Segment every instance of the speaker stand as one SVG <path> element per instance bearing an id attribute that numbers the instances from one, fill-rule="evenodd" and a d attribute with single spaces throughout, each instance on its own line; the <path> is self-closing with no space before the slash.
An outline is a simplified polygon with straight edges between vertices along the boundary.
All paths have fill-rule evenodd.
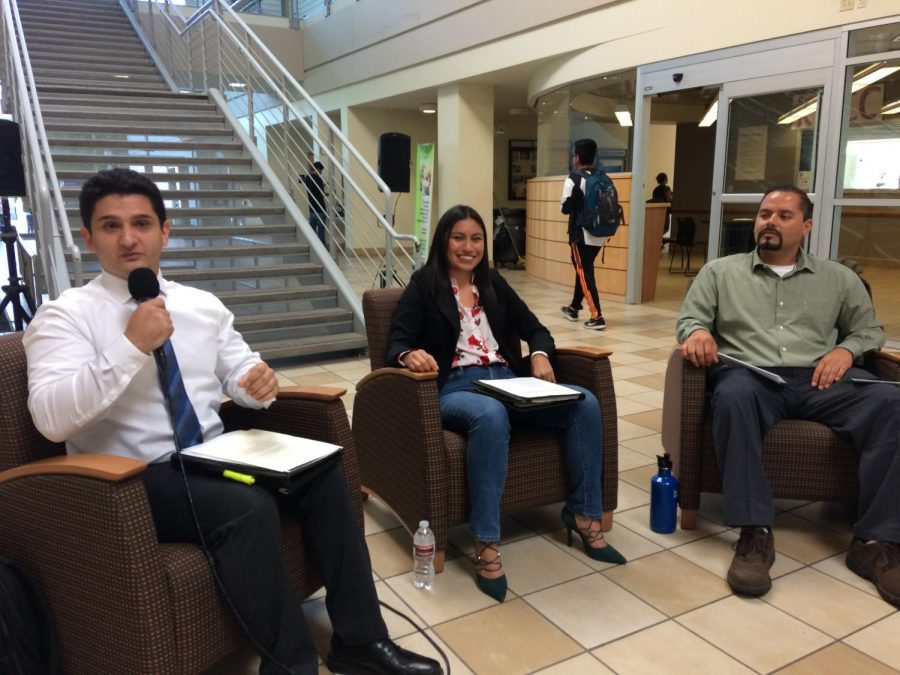
<path id="1" fill-rule="evenodd" d="M 28 288 L 19 276 L 18 272 L 16 254 L 16 245 L 18 238 L 18 233 L 12 223 L 9 202 L 7 198 L 1 198 L 3 224 L 0 230 L 0 236 L 6 248 L 9 277 L 9 284 L 1 287 L 3 292 L 3 299 L 0 303 L 0 317 L 7 328 L 11 328 L 6 315 L 7 306 L 12 305 L 15 331 L 20 331 L 24 329 L 25 324 L 30 322 L 36 310 L 35 304 L 29 293 Z M 22 298 L 24 298 L 27 308 L 22 303 Z"/>

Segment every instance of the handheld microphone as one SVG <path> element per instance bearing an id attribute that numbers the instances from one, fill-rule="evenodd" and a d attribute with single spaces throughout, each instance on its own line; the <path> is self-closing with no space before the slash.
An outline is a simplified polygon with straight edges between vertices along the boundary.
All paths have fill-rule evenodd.
<path id="1" fill-rule="evenodd" d="M 141 303 L 158 297 L 160 290 L 159 282 L 156 274 L 149 268 L 136 268 L 130 272 L 127 280 L 129 292 L 138 303 Z M 161 373 L 165 372 L 166 364 L 166 360 L 162 346 L 153 350 L 154 357 L 158 368 Z"/>

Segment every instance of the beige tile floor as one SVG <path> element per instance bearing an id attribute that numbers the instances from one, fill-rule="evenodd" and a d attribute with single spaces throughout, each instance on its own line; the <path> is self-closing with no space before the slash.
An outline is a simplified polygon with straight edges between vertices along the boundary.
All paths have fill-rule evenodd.
<path id="1" fill-rule="evenodd" d="M 589 560 L 579 547 L 567 548 L 557 505 L 522 512 L 503 519 L 503 550 L 510 591 L 505 604 L 497 604 L 475 589 L 470 542 L 465 526 L 452 531 L 450 559 L 431 592 L 415 590 L 411 580 L 411 538 L 382 503 L 372 498 L 365 505 L 365 529 L 380 598 L 415 620 L 448 653 L 453 674 L 750 673 L 832 674 L 900 672 L 900 614 L 843 565 L 852 530 L 844 508 L 830 504 L 780 501 L 775 531 L 777 554 L 772 591 L 760 600 L 733 596 L 724 580 L 737 534 L 720 525 L 721 497 L 705 495 L 696 530 L 660 535 L 648 529 L 649 485 L 660 443 L 663 373 L 673 340 L 673 323 L 687 280 L 681 275 L 661 275 L 657 302 L 639 307 L 604 301 L 609 330 L 594 333 L 564 319 L 557 310 L 568 298 L 567 288 L 535 281 L 522 272 L 503 272 L 552 332 L 558 344 L 588 344 L 611 349 L 619 415 L 620 458 L 619 505 L 609 540 L 630 559 L 627 566 L 611 566 Z M 349 389 L 345 402 L 352 415 L 354 383 L 369 370 L 365 357 L 351 357 L 280 369 L 283 383 L 338 385 Z M 391 636 L 404 646 L 434 656 L 433 648 L 402 619 L 384 611 Z M 307 603 L 309 619 L 322 652 L 327 649 L 330 629 L 321 593 Z M 254 673 L 259 662 L 248 652 L 235 655 L 211 671 L 218 675 Z"/>

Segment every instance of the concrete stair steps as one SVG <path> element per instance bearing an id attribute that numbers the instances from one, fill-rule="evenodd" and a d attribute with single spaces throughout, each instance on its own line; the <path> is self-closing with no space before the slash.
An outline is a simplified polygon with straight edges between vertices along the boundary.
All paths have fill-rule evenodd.
<path id="1" fill-rule="evenodd" d="M 250 191 L 264 190 L 261 175 L 257 174 L 235 174 L 235 176 L 243 176 L 243 179 L 230 178 L 227 174 L 210 174 L 221 177 L 208 180 L 198 180 L 186 177 L 191 174 L 181 174 L 184 178 L 177 178 L 180 174 L 144 173 L 159 185 L 166 185 L 165 189 L 187 191 L 197 190 L 204 191 L 227 192 L 232 199 L 235 194 L 241 196 Z M 65 171 L 57 171 L 57 176 L 63 188 L 79 188 L 94 173 L 88 170 L 80 171 Z"/>
<path id="2" fill-rule="evenodd" d="M 130 74 L 153 75 L 158 77 L 158 72 L 148 57 L 143 63 L 133 62 L 129 63 L 115 62 L 104 62 L 75 57 L 71 58 L 39 59 L 32 56 L 31 62 L 34 73 L 45 73 L 50 70 L 59 69 L 64 69 L 68 72 L 75 70 L 81 73 L 88 72 L 100 72 L 117 74 L 121 73 Z"/>
<path id="3" fill-rule="evenodd" d="M 118 3 L 114 0 L 26 0 L 18 0 L 17 4 L 21 7 L 40 7 L 48 11 L 72 13 L 81 13 L 93 11 L 98 11 L 109 12 L 115 15 L 121 13 Z"/>
<path id="4" fill-rule="evenodd" d="M 332 307 L 337 299 L 337 292 L 333 286 L 325 284 L 305 284 L 301 286 L 263 289 L 245 289 L 219 292 L 216 296 L 236 315 L 245 315 L 243 312 L 278 303 L 329 303 Z"/>
<path id="5" fill-rule="evenodd" d="M 321 284 L 322 269 L 320 264 L 307 262 L 262 266 L 251 265 L 239 267 L 190 267 L 179 265 L 166 265 L 164 259 L 161 269 L 165 278 L 179 283 L 209 290 L 209 282 L 225 282 L 230 285 L 248 288 L 247 284 L 254 284 L 266 281 L 274 281 L 281 287 L 307 280 L 311 283 Z M 99 268 L 90 271 L 85 270 L 84 278 L 85 284 L 99 273 Z M 212 291 L 219 295 L 220 291 Z"/>
<path id="6" fill-rule="evenodd" d="M 170 228 L 169 240 L 187 240 L 236 239 L 243 239 L 255 241 L 273 237 L 295 236 L 298 228 L 289 224 L 277 224 L 273 225 L 210 225 L 176 226 Z M 80 227 L 71 227 L 72 237 L 77 240 L 80 235 Z"/>
<path id="7" fill-rule="evenodd" d="M 98 150 L 109 148 L 114 148 L 174 151 L 197 151 L 201 150 L 220 151 L 242 151 L 242 146 L 238 140 L 227 141 L 191 142 L 190 147 L 186 147 L 183 142 L 125 140 L 90 138 L 57 138 L 48 133 L 48 139 L 51 146 L 64 147 L 86 147 Z"/>
<path id="8" fill-rule="evenodd" d="M 93 25 L 84 24 L 59 27 L 47 22 L 43 22 L 35 18 L 23 16 L 23 27 L 26 40 L 48 44 L 56 42 L 60 44 L 86 44 L 100 40 L 122 42 L 128 43 L 134 40 L 138 40 L 135 32 L 130 25 L 113 26 L 97 23 Z"/>
<path id="9" fill-rule="evenodd" d="M 223 147 L 221 143 L 226 143 L 233 138 L 223 134 L 197 132 L 204 135 L 195 135 L 186 131 L 160 132 L 150 133 L 134 129 L 108 132 L 98 131 L 48 131 L 48 137 L 52 143 L 59 147 L 67 145 L 74 147 L 96 146 L 100 148 L 107 148 L 111 146 L 134 148 L 136 143 L 145 145 L 149 148 L 156 144 L 165 143 L 178 145 L 181 152 L 195 150 L 227 150 L 233 153 L 240 152 L 240 147 Z M 165 148 L 153 148 L 159 150 Z"/>
<path id="10" fill-rule="evenodd" d="M 122 110 L 112 110 L 104 106 L 80 106 L 53 104 L 43 104 L 41 109 L 44 120 L 101 120 L 106 123 L 113 121 L 183 122 L 207 124 L 217 124 L 221 127 L 226 126 L 221 116 L 213 109 L 202 109 L 196 110 L 188 108 L 171 110 L 167 109 L 155 110 L 146 107 Z"/>
<path id="11" fill-rule="evenodd" d="M 284 216 L 284 206 L 276 205 L 277 206 L 225 207 L 207 207 L 187 208 L 175 207 L 166 209 L 168 218 L 173 221 L 180 219 L 188 219 L 204 217 L 228 219 L 239 218 L 247 218 L 267 216 Z M 66 211 L 71 222 L 76 222 L 80 215 L 78 208 L 67 208 Z M 214 220 L 209 220 L 210 224 L 225 224 L 218 223 Z"/>
<path id="12" fill-rule="evenodd" d="M 146 82 L 132 82 L 118 78 L 110 82 L 100 81 L 94 81 L 71 77 L 64 79 L 58 78 L 40 77 L 36 75 L 35 78 L 39 93 L 42 86 L 70 86 L 82 91 L 97 88 L 105 90 L 132 90 L 144 93 L 168 90 L 160 77 L 158 85 Z"/>
<path id="13" fill-rule="evenodd" d="M 85 27 L 90 28 L 98 21 L 102 21 L 103 25 L 108 28 L 117 27 L 129 28 L 132 26 L 123 12 L 112 12 L 102 9 L 92 9 L 82 8 L 77 15 L 67 17 L 67 24 L 73 28 Z M 27 21 L 35 21 L 50 25 L 54 22 L 59 20 L 59 12 L 44 5 L 27 4 L 20 1 L 18 7 L 23 23 Z"/>
<path id="14" fill-rule="evenodd" d="M 220 260 L 224 258 L 246 258 L 288 256 L 300 256 L 308 259 L 299 262 L 308 262 L 309 245 L 304 243 L 265 245 L 256 245 L 249 243 L 242 246 L 179 247 L 167 247 L 163 252 L 163 261 L 210 260 Z M 85 250 L 82 254 L 82 263 L 92 263 L 97 262 L 96 254 Z M 71 262 L 71 253 L 65 253 L 67 262 Z"/>
<path id="15" fill-rule="evenodd" d="M 125 73 L 109 68 L 101 71 L 77 69 L 78 80 L 82 82 L 89 82 L 93 85 L 97 83 L 130 84 L 144 84 L 152 86 L 163 81 L 160 75 L 154 71 L 144 74 Z M 33 69 L 36 80 L 44 80 L 71 77 L 74 69 L 66 67 L 61 64 L 59 66 L 47 69 L 38 67 Z"/>
<path id="16" fill-rule="evenodd" d="M 231 137 L 235 134 L 232 128 L 227 128 L 222 121 L 214 122 L 165 121 L 155 122 L 149 120 L 97 119 L 76 118 L 67 120 L 57 113 L 50 116 L 45 116 L 45 127 L 47 131 L 92 133 L 107 136 L 117 134 L 157 136 L 168 137 L 184 135 L 193 136 L 224 136 Z M 102 116 L 102 112 L 98 110 L 97 117 Z"/>
<path id="17" fill-rule="evenodd" d="M 90 96 L 86 94 L 79 95 L 50 93 L 41 90 L 39 98 L 42 108 L 83 110 L 87 111 L 92 110 L 103 113 L 112 112 L 123 115 L 146 113 L 151 115 L 155 113 L 174 115 L 193 115 L 204 116 L 216 111 L 215 104 L 209 102 L 205 99 L 198 99 L 188 95 L 182 95 L 184 99 L 173 99 L 154 96 L 124 96 L 120 94 Z"/>
<path id="18" fill-rule="evenodd" d="M 348 332 L 329 335 L 324 342 L 321 337 L 314 337 L 280 340 L 268 342 L 258 341 L 251 341 L 251 347 L 260 353 L 261 358 L 268 362 L 296 357 L 356 351 L 365 349 L 367 345 L 366 337 L 357 333 Z"/>
<path id="19" fill-rule="evenodd" d="M 89 33 L 84 36 L 78 36 L 61 34 L 57 36 L 35 35 L 33 30 L 31 35 L 26 29 L 25 37 L 29 52 L 32 48 L 42 51 L 54 50 L 62 55 L 72 53 L 105 56 L 114 62 L 118 54 L 123 52 L 138 53 L 146 53 L 143 45 L 133 30 L 130 35 L 118 36 L 111 36 L 100 41 L 96 41 L 91 38 Z"/>
<path id="20" fill-rule="evenodd" d="M 70 43 L 58 44 L 54 42 L 39 42 L 31 41 L 27 43 L 30 58 L 40 54 L 42 59 L 58 63 L 63 63 L 69 58 L 98 63 L 119 63 L 119 54 L 127 54 L 125 63 L 139 61 L 138 65 L 146 65 L 149 56 L 141 43 L 130 43 L 120 50 L 107 46 L 88 43 L 82 44 Z"/>
<path id="21" fill-rule="evenodd" d="M 223 280 L 231 282 L 238 281 L 253 281 L 260 279 L 296 280 L 305 277 L 319 277 L 315 283 L 321 283 L 322 266 L 317 263 L 307 262 L 278 265 L 235 267 L 213 267 L 194 269 L 164 268 L 163 273 L 166 278 L 190 285 L 196 284 L 197 282 Z"/>
<path id="22" fill-rule="evenodd" d="M 252 165 L 252 161 L 249 157 L 241 156 L 226 158 L 219 156 L 188 156 L 166 155 L 161 153 L 149 155 L 105 154 L 90 155 L 70 152 L 52 152 L 54 163 L 57 169 L 66 168 L 68 164 L 91 165 L 88 170 L 92 173 L 96 171 L 125 165 L 150 167 L 162 165 L 179 166 L 183 168 L 203 168 L 248 167 Z"/>
<path id="23" fill-rule="evenodd" d="M 37 83 L 38 94 L 42 101 L 46 94 L 64 96 L 87 97 L 93 100 L 108 102 L 113 97 L 125 104 L 129 101 L 135 101 L 148 99 L 158 102 L 165 100 L 174 100 L 182 103 L 190 101 L 202 102 L 207 105 L 211 105 L 206 94 L 194 94 L 178 92 L 173 92 L 167 89 L 159 91 L 144 91 L 126 88 L 116 91 L 107 90 L 97 94 L 93 89 L 66 82 L 53 84 L 45 83 Z"/>
<path id="24" fill-rule="evenodd" d="M 200 203 L 209 201 L 218 206 L 217 202 L 238 202 L 252 199 L 261 201 L 273 198 L 273 190 L 261 187 L 256 189 L 239 190 L 235 189 L 186 190 L 174 189 L 165 189 L 161 190 L 164 202 L 179 201 L 187 201 Z M 78 196 L 80 187 L 63 187 L 62 191 L 65 202 L 73 206 L 77 205 Z"/>
<path id="25" fill-rule="evenodd" d="M 64 62 L 79 67 L 111 65 L 140 68 L 153 67 L 153 63 L 149 56 L 145 53 L 121 54 L 112 65 L 107 56 L 97 56 L 85 52 L 79 53 L 65 53 L 61 50 L 56 50 L 42 46 L 37 46 L 33 48 L 29 44 L 29 55 L 33 67 L 37 67 Z"/>
<path id="26" fill-rule="evenodd" d="M 234 327 L 241 333 L 253 331 L 280 329 L 289 329 L 328 323 L 346 323 L 348 328 L 352 327 L 352 313 L 348 310 L 336 307 L 328 308 L 292 312 L 243 315 L 235 318 Z"/>

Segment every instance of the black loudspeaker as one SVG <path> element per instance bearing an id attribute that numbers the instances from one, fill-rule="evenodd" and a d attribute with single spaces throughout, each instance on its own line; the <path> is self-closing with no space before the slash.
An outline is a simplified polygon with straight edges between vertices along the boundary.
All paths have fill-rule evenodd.
<path id="1" fill-rule="evenodd" d="M 0 120 L 0 197 L 26 197 L 26 186 L 24 170 L 22 160 L 22 149 L 19 126 L 16 122 L 5 120 Z"/>
<path id="2" fill-rule="evenodd" d="M 396 132 L 390 132 L 379 135 L 378 158 L 378 174 L 392 192 L 406 193 L 410 192 L 410 163 L 411 141 L 410 136 Z"/>

